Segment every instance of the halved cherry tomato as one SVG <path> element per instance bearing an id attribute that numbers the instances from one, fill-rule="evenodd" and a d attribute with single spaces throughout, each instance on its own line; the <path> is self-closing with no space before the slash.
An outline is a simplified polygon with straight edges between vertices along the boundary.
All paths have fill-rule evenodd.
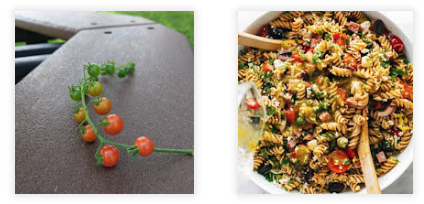
<path id="1" fill-rule="evenodd" d="M 344 102 L 346 99 L 346 91 L 343 89 L 342 88 L 338 88 L 337 91 L 340 96 L 343 100 Z"/>
<path id="2" fill-rule="evenodd" d="M 266 37 L 268 34 L 270 29 L 271 29 L 270 25 L 266 25 L 268 26 L 264 26 L 261 30 L 260 35 L 262 37 Z"/>
<path id="3" fill-rule="evenodd" d="M 96 113 L 100 115 L 105 115 L 109 113 L 112 107 L 111 101 L 107 98 L 106 97 L 102 97 L 100 102 L 99 105 L 94 104 L 94 106 L 93 106 Z"/>
<path id="4" fill-rule="evenodd" d="M 333 35 L 333 37 L 336 41 L 337 44 L 341 46 L 348 44 L 345 42 L 350 38 L 344 33 L 337 33 Z"/>
<path id="5" fill-rule="evenodd" d="M 86 125 L 85 128 L 85 133 L 81 135 L 82 139 L 87 142 L 93 142 L 97 137 L 95 133 L 94 132 L 94 131 L 90 125 Z"/>
<path id="6" fill-rule="evenodd" d="M 302 61 L 299 53 L 295 53 L 291 55 L 291 59 L 292 58 L 301 63 L 303 63 L 303 59 Z"/>
<path id="7" fill-rule="evenodd" d="M 246 98 L 246 103 L 247 107 L 254 110 L 258 108 L 259 108 L 259 104 L 257 100 L 254 98 L 248 98 L 247 100 Z"/>
<path id="8" fill-rule="evenodd" d="M 391 36 L 389 40 L 390 43 L 393 48 L 396 52 L 399 52 L 403 51 L 404 47 L 404 45 L 401 39 L 398 37 L 394 35 L 391 35 Z"/>
<path id="9" fill-rule="evenodd" d="M 311 52 L 314 53 L 314 47 L 312 47 L 308 49 L 305 53 Z"/>
<path id="10" fill-rule="evenodd" d="M 305 81 L 304 83 L 305 83 L 306 88 L 308 88 L 312 86 L 310 83 Z"/>
<path id="11" fill-rule="evenodd" d="M 80 123 L 84 121 L 86 118 L 86 116 L 83 108 L 82 109 L 81 107 L 77 113 L 74 113 L 74 117 L 76 121 Z M 89 116 L 89 113 L 87 109 L 88 114 Z"/>
<path id="12" fill-rule="evenodd" d="M 404 87 L 404 92 L 402 96 L 404 100 L 405 99 L 408 98 L 412 93 L 412 88 L 410 88 L 410 87 L 407 83 L 403 82 L 402 84 Z"/>
<path id="13" fill-rule="evenodd" d="M 357 66 L 357 64 L 355 60 L 351 55 L 347 55 L 347 56 L 343 58 L 343 60 L 345 63 L 346 64 L 347 64 L 349 68 L 356 70 Z"/>
<path id="14" fill-rule="evenodd" d="M 394 136 L 398 138 L 401 138 L 400 132 L 402 132 L 400 129 L 396 128 L 395 129 L 391 129 L 393 130 L 391 131 Z"/>
<path id="15" fill-rule="evenodd" d="M 351 147 L 347 147 L 346 150 L 347 155 L 348 153 L 349 158 L 357 158 L 358 156 L 356 152 L 356 149 L 351 149 Z"/>
<path id="16" fill-rule="evenodd" d="M 295 158 L 296 156 L 296 152 L 291 152 L 290 155 L 291 158 Z"/>
<path id="17" fill-rule="evenodd" d="M 109 122 L 109 125 L 103 128 L 106 133 L 110 135 L 116 135 L 120 133 L 123 128 L 123 121 L 121 117 L 115 114 L 110 114 L 112 115 L 108 115 L 107 118 Z"/>
<path id="18" fill-rule="evenodd" d="M 149 155 L 153 152 L 154 148 L 154 144 L 152 140 L 149 138 L 145 136 L 141 136 L 135 140 L 134 145 L 136 145 L 139 149 L 139 154 L 144 157 Z"/>
<path id="19" fill-rule="evenodd" d="M 306 131 L 311 130 L 313 130 L 314 126 L 314 124 L 312 123 L 308 123 L 305 127 L 301 128 Z"/>
<path id="20" fill-rule="evenodd" d="M 381 108 L 381 104 L 380 101 L 374 101 L 374 99 L 371 103 L 371 109 L 375 109 L 373 110 L 380 109 Z"/>
<path id="21" fill-rule="evenodd" d="M 103 158 L 103 166 L 109 167 L 113 167 L 114 166 L 118 163 L 119 159 L 119 151 L 115 146 L 111 145 L 106 145 L 102 147 L 99 152 L 100 154 Z"/>
<path id="22" fill-rule="evenodd" d="M 265 72 L 273 72 L 274 70 L 274 66 L 269 63 L 271 62 L 267 61 L 262 65 L 262 71 Z"/>
<path id="23" fill-rule="evenodd" d="M 349 157 L 348 156 L 344 151 L 340 150 L 336 150 L 331 153 L 330 153 L 328 157 L 328 161 L 327 165 L 332 172 L 337 173 L 344 173 L 349 167 L 350 166 L 348 162 L 349 161 Z"/>
<path id="24" fill-rule="evenodd" d="M 295 120 L 295 111 L 293 107 L 294 106 L 291 106 L 286 109 L 285 110 L 285 114 L 286 118 L 289 123 L 293 124 Z"/>

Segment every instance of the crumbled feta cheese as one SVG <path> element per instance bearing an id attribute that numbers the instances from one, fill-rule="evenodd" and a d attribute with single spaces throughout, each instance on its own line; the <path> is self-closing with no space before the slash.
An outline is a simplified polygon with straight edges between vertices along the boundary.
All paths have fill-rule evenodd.
<path id="1" fill-rule="evenodd" d="M 367 56 L 366 56 L 362 58 L 362 66 L 366 68 L 371 68 L 372 66 L 372 60 Z"/>
<path id="2" fill-rule="evenodd" d="M 388 120 L 387 122 L 390 126 L 394 125 L 394 122 L 392 120 Z"/>

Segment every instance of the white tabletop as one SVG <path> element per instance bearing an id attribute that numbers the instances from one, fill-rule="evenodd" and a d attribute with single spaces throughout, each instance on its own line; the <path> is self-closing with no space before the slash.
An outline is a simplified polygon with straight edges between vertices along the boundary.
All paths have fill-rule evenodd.
<path id="1" fill-rule="evenodd" d="M 405 172 L 394 182 L 381 193 L 388 194 L 413 194 L 413 164 L 411 164 Z M 386 15 L 390 17 L 395 23 L 405 30 L 406 33 L 410 36 L 413 42 L 413 11 L 383 11 Z M 255 19 L 267 11 L 238 11 L 238 30 L 243 30 Z M 263 194 L 268 193 L 262 189 L 254 183 L 250 181 L 245 188 L 238 193 L 245 194 Z"/>

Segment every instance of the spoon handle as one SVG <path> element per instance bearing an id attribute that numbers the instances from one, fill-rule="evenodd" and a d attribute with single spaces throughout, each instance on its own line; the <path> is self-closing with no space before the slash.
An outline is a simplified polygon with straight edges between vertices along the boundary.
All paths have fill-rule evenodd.
<path id="1" fill-rule="evenodd" d="M 365 121 L 362 127 L 362 129 L 359 143 L 358 148 L 358 153 L 361 164 L 367 191 L 368 194 L 381 194 L 381 190 L 379 184 L 375 170 L 373 159 L 371 155 L 369 144 L 368 131 L 368 121 Z M 367 107 L 363 109 L 363 116 L 367 119 L 367 115 L 368 109 Z"/>
<path id="2" fill-rule="evenodd" d="M 276 51 L 280 49 L 284 41 L 280 40 L 270 39 L 246 33 L 242 31 L 239 31 L 238 36 L 238 44 L 246 46 L 265 50 Z"/>

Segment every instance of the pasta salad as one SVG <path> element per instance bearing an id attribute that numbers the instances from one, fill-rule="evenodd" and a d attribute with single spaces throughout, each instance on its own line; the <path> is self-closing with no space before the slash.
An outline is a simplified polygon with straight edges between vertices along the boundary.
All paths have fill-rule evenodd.
<path id="1" fill-rule="evenodd" d="M 403 53 L 404 45 L 401 39 L 387 30 L 380 19 L 369 20 L 361 11 L 291 11 L 283 13 L 276 19 L 263 27 L 259 35 L 266 38 L 281 39 L 283 43 L 280 50 L 273 52 L 249 48 L 240 51 L 238 59 L 238 83 L 253 81 L 262 95 L 262 102 L 266 107 L 266 118 L 264 130 L 255 150 L 253 169 L 270 181 L 288 191 L 296 190 L 306 194 L 323 193 L 340 193 L 350 188 L 354 193 L 359 191 L 364 180 L 357 151 L 362 125 L 368 122 L 370 147 L 377 175 L 382 176 L 395 167 L 398 162 L 396 155 L 404 150 L 411 140 L 413 127 L 413 65 Z"/>

